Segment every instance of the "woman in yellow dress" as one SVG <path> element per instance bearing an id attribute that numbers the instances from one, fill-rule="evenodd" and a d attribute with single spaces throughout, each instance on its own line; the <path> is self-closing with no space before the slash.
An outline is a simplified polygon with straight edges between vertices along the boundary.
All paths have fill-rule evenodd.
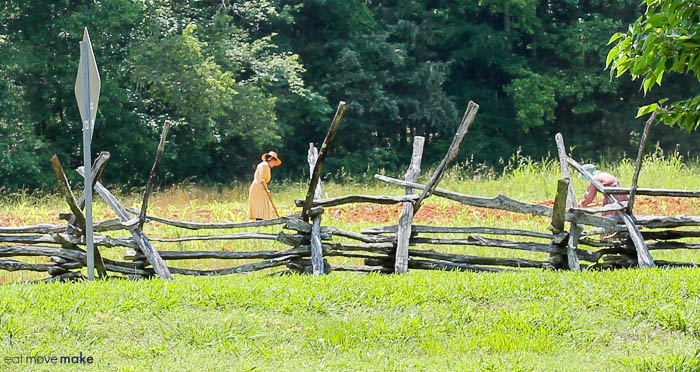
<path id="1" fill-rule="evenodd" d="M 249 190 L 249 219 L 254 220 L 267 219 L 277 217 L 271 200 L 270 192 L 267 186 L 271 179 L 271 168 L 282 164 L 276 152 L 271 151 L 260 156 L 263 161 L 257 165 L 253 181 Z"/>

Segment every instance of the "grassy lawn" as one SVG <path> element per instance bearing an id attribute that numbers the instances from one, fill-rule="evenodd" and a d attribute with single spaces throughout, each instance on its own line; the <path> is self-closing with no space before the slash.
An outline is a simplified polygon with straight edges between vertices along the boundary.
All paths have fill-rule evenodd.
<path id="1" fill-rule="evenodd" d="M 116 280 L 59 284 L 19 284 L 23 281 L 46 277 L 46 273 L 0 272 L 0 305 L 0 370 L 289 370 L 321 369 L 336 370 L 598 370 L 700 370 L 700 269 L 655 269 L 573 273 L 532 270 L 497 274 L 413 271 L 404 276 L 337 273 L 322 277 L 292 276 L 268 277 L 269 272 L 213 278 L 176 277 L 173 282 Z M 502 175 L 468 166 L 452 168 L 439 187 L 473 195 L 492 196 L 503 194 L 525 201 L 547 202 L 553 199 L 559 174 L 557 163 L 524 160 L 514 164 Z M 235 184 L 216 189 L 183 184 L 155 193 L 149 212 L 167 218 L 195 221 L 245 221 L 248 184 Z M 483 210 L 432 197 L 416 217 L 416 224 L 503 227 L 547 232 L 548 219 Z M 0 224 L 15 226 L 46 222 L 59 223 L 58 213 L 68 209 L 57 195 L 0 195 Z M 672 157 L 649 156 L 640 177 L 640 186 L 700 190 L 700 165 Z M 323 223 L 355 231 L 369 227 L 396 224 L 400 207 L 358 205 L 327 209 Z M 242 251 L 285 248 L 277 242 L 215 241 L 153 245 L 159 250 L 219 250 Z M 637 207 L 640 214 L 700 215 L 699 200 L 640 198 Z M 324 184 L 324 192 L 333 197 L 352 193 L 398 195 L 404 190 L 377 183 L 349 182 Z M 6 357 L 76 355 L 93 356 L 92 366 L 7 364 Z M 273 184 L 273 196 L 282 215 L 297 212 L 293 200 L 305 196 L 305 181 Z M 424 246 L 443 252 L 546 260 L 547 254 L 463 246 Z M 242 231 L 185 231 L 151 222 L 144 231 L 152 238 L 238 232 Z M 178 267 L 208 269 L 238 265 L 247 261 L 201 260 L 168 263 Z M 700 262 L 700 251 L 651 252 L 655 258 Z M 627 160 L 614 166 L 604 166 L 629 187 L 634 166 Z M 93 207 L 96 221 L 114 216 L 105 204 L 98 200 Z M 116 193 L 126 206 L 139 205 L 138 191 Z M 122 260 L 124 249 L 102 248 L 102 256 Z M 579 200 L 586 186 L 584 180 L 573 180 Z M 331 258 L 332 263 L 359 263 L 351 259 Z M 26 262 L 48 262 L 41 258 L 22 259 Z M 277 232 L 280 228 L 270 227 L 256 231 Z M 431 173 L 425 170 L 422 181 Z"/>
<path id="2" fill-rule="evenodd" d="M 488 274 L 414 271 L 404 276 L 335 274 L 317 278 L 306 276 L 268 277 L 262 274 L 214 278 L 177 278 L 173 283 L 156 280 L 34 285 L 9 284 L 0 287 L 0 356 L 89 354 L 99 370 L 292 370 L 311 369 L 346 370 L 635 370 L 697 370 L 700 366 L 700 270 L 662 270 L 656 269 L 607 272 L 537 272 Z M 37 370 L 35 365 L 11 366 L 20 370 Z M 76 366 L 51 366 L 50 370 L 72 370 Z"/>

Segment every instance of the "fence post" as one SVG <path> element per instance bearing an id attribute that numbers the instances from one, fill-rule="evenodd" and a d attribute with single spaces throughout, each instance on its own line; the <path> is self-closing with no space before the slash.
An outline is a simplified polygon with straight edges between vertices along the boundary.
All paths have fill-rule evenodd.
<path id="1" fill-rule="evenodd" d="M 314 145 L 314 143 L 309 143 L 309 149 L 307 153 L 307 161 L 309 165 L 310 174 L 309 175 L 311 180 L 313 175 L 313 171 L 319 155 L 318 149 Z M 320 177 L 317 182 L 317 185 L 315 190 L 313 200 L 322 199 L 322 185 Z"/>
<path id="2" fill-rule="evenodd" d="M 420 207 L 423 200 L 432 194 L 446 171 L 455 159 L 459 151 L 459 148 L 475 119 L 477 113 L 479 109 L 479 105 L 472 101 L 469 101 L 468 106 L 464 114 L 461 122 L 456 132 L 452 142 L 445 156 L 432 175 L 430 179 L 416 201 L 414 203 L 414 213 L 417 212 Z"/>
<path id="3" fill-rule="evenodd" d="M 157 179 L 158 173 L 163 154 L 167 136 L 171 122 L 166 120 L 163 127 L 161 136 L 157 150 L 155 159 L 144 191 L 141 211 L 139 215 L 139 221 L 138 226 L 142 231 L 146 218 L 149 199 L 151 190 Z"/>
<path id="4" fill-rule="evenodd" d="M 555 136 L 555 140 L 559 159 L 562 178 L 568 180 L 566 202 L 566 207 L 571 208 L 576 207 L 577 203 L 572 183 L 567 161 L 568 157 L 561 133 L 557 133 Z M 578 239 L 583 229 L 577 224 L 575 219 L 572 220 L 567 245 L 567 254 L 566 252 L 568 268 L 572 270 L 580 270 L 580 263 L 576 251 L 578 244 Z M 561 227 L 561 231 L 563 231 L 564 226 L 562 222 Z M 562 254 L 557 256 L 562 258 Z"/>
<path id="5" fill-rule="evenodd" d="M 402 203 L 402 209 L 398 224 L 397 237 L 397 243 L 395 255 L 395 264 L 394 269 L 395 273 L 404 273 L 408 271 L 408 250 L 414 213 L 414 204 L 409 201 Z M 413 150 L 410 164 L 405 176 L 405 181 L 410 182 L 417 182 L 420 173 L 420 169 L 425 138 L 421 136 L 414 136 Z M 406 188 L 405 195 L 413 195 L 413 188 Z"/>
<path id="6" fill-rule="evenodd" d="M 320 227 L 322 214 L 319 214 L 313 217 L 313 222 L 311 232 L 311 259 L 313 274 L 316 276 L 324 274 L 324 266 L 321 240 L 320 235 Z M 313 174 L 318 158 L 318 151 L 311 142 L 310 144 L 307 156 L 310 172 L 310 176 L 313 182 Z M 315 189 L 314 194 L 314 200 L 320 199 L 322 194 L 320 177 L 316 179 L 317 183 L 316 187 L 310 186 L 310 188 Z"/>
<path id="7" fill-rule="evenodd" d="M 308 221 L 310 211 L 313 206 L 313 200 L 315 195 L 315 191 L 318 184 L 317 181 L 319 180 L 323 165 L 328 154 L 330 147 L 337 132 L 347 105 L 345 101 L 340 101 L 336 111 L 335 115 L 328 132 L 322 144 L 318 157 L 311 173 L 311 178 L 310 185 L 304 200 L 302 208 L 302 219 Z"/>
<path id="8" fill-rule="evenodd" d="M 645 124 L 645 126 L 640 143 L 638 154 L 635 164 L 635 170 L 633 175 L 633 179 L 628 202 L 627 210 L 630 215 L 633 213 L 634 202 L 637 191 L 638 185 L 638 179 L 641 167 L 643 155 L 645 150 L 646 141 L 656 116 L 656 112 L 654 112 Z"/>

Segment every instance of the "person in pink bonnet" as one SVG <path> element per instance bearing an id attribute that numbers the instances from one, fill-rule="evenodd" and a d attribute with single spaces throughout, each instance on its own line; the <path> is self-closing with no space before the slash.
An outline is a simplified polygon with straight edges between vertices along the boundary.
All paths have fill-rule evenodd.
<path id="1" fill-rule="evenodd" d="M 619 180 L 616 177 L 609 173 L 598 170 L 593 164 L 586 164 L 581 167 L 589 173 L 601 184 L 605 187 L 621 187 Z M 579 204 L 579 207 L 585 208 L 593 202 L 597 194 L 597 190 L 593 184 L 590 182 L 583 199 Z M 629 200 L 628 195 L 619 194 L 612 197 L 621 202 Z M 611 211 L 613 212 L 603 212 L 602 216 L 615 216 L 619 215 L 619 212 Z M 611 203 L 607 198 L 603 198 L 603 206 Z M 579 177 L 583 177 L 581 174 Z"/>

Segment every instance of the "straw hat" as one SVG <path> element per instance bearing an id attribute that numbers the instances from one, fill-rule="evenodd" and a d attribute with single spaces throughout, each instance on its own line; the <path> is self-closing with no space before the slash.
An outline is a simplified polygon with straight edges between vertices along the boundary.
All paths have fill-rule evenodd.
<path id="1" fill-rule="evenodd" d="M 269 151 L 269 152 L 262 154 L 261 159 L 264 161 L 267 159 L 265 158 L 269 156 L 273 158 L 273 162 L 272 165 L 277 166 L 281 165 L 283 163 L 282 162 L 278 157 L 277 153 L 273 151 Z"/>
<path id="2" fill-rule="evenodd" d="M 600 172 L 600 171 L 596 169 L 595 165 L 591 164 L 585 164 L 581 166 L 584 170 L 592 175 L 594 175 Z M 583 178 L 583 174 L 579 174 L 579 178 Z"/>

